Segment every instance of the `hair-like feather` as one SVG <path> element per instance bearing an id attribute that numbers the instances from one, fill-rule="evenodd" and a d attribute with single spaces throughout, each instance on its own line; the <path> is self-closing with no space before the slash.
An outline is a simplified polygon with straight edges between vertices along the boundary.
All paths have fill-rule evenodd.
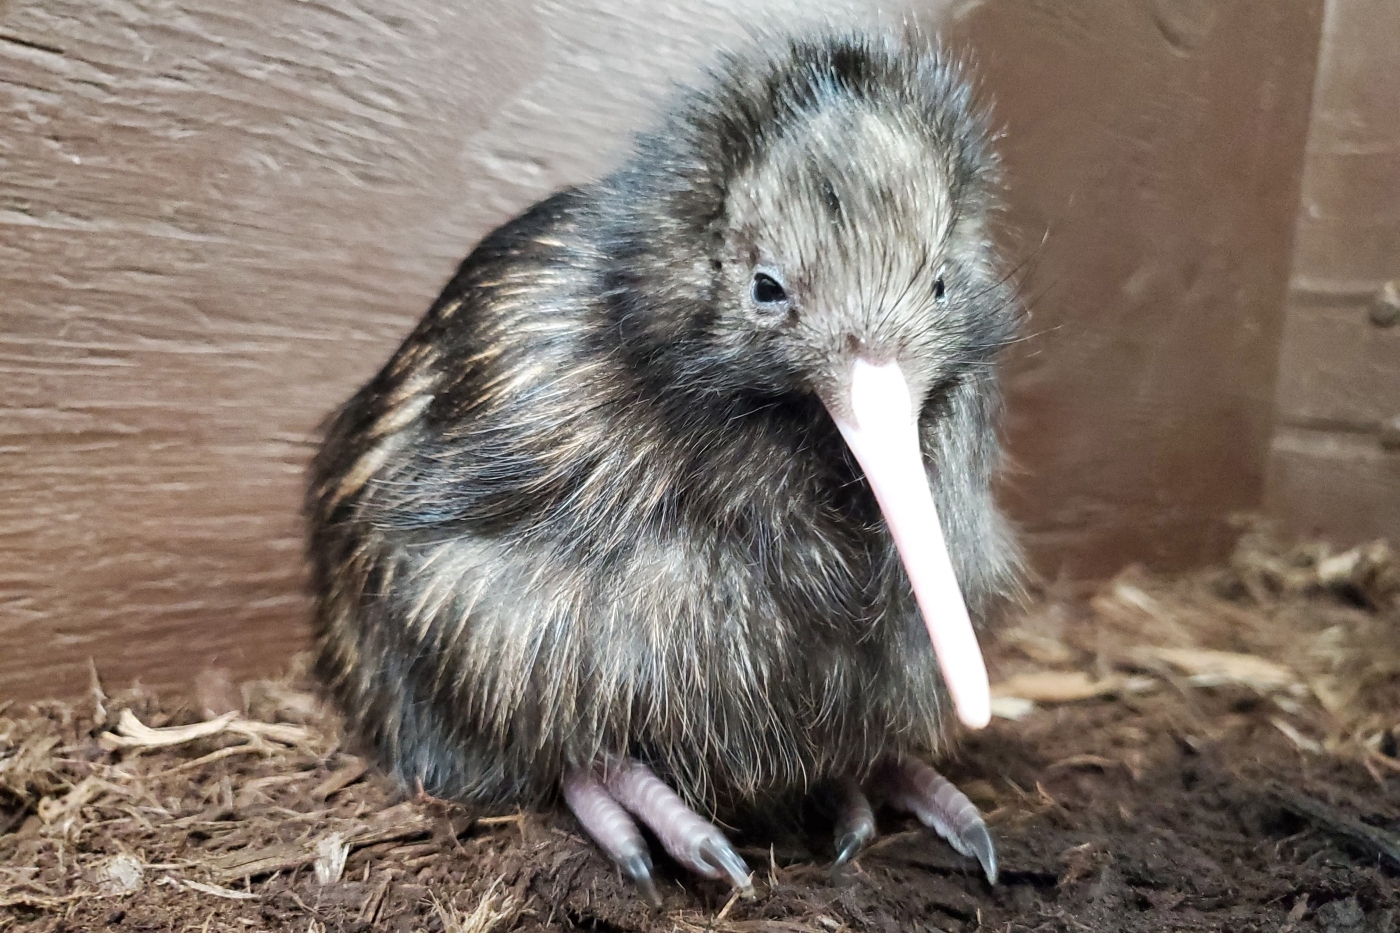
<path id="1" fill-rule="evenodd" d="M 998 273 L 985 225 L 998 178 L 985 127 L 958 72 L 941 54 L 883 38 L 820 35 L 725 58 L 703 87 L 683 94 L 623 168 L 598 183 L 559 192 L 487 236 L 384 369 L 330 419 L 307 496 L 319 672 L 359 733 L 397 774 L 435 794 L 487 805 L 532 804 L 551 797 L 562 774 L 606 752 L 644 759 L 696 806 L 718 808 L 798 794 L 818 779 L 861 774 L 882 754 L 940 749 L 948 702 L 906 578 L 867 486 L 818 398 L 830 378 L 823 347 L 836 347 L 852 314 L 923 362 L 923 445 L 947 539 L 974 618 L 980 623 L 1013 581 L 1018 555 L 988 488 L 998 457 L 993 355 L 1013 334 L 1016 304 Z M 794 257 L 795 314 L 784 331 L 744 303 L 749 271 L 773 248 Z"/>

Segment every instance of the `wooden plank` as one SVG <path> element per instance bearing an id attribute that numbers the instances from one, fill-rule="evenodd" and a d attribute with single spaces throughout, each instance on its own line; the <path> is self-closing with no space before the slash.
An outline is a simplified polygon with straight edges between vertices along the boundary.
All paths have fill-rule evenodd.
<path id="1" fill-rule="evenodd" d="M 1013 226 L 1022 236 L 1012 251 L 1032 264 L 1027 290 L 1035 298 L 1029 339 L 1010 382 L 1010 444 L 1021 470 L 1008 482 L 1008 498 L 1043 571 L 1081 577 L 1109 573 L 1135 559 L 1166 569 L 1195 565 L 1227 554 L 1235 537 L 1225 517 L 1259 504 L 1271 429 L 1278 342 L 1321 12 L 1321 3 L 1037 2 L 980 5 L 970 30 L 1008 130 L 1005 141 Z"/>
<path id="2" fill-rule="evenodd" d="M 1400 35 L 1400 5 L 1391 0 L 1331 0 L 1325 22 L 1298 224 L 1294 280 L 1304 288 L 1323 289 L 1338 282 L 1371 289 L 1386 279 L 1400 278 L 1400 51 L 1395 38 Z"/>
<path id="3" fill-rule="evenodd" d="M 1297 426 L 1325 426 L 1373 432 L 1400 415 L 1400 327 L 1377 327 L 1370 319 L 1369 295 L 1360 300 L 1327 301 L 1316 298 L 1295 298 L 1288 307 L 1280 355 L 1277 416 L 1282 423 Z"/>
<path id="4" fill-rule="evenodd" d="M 1269 512 L 1296 534 L 1327 536 L 1343 546 L 1381 538 L 1400 543 L 1400 452 L 1384 449 L 1374 435 L 1282 427 L 1274 438 L 1265 504 Z"/>
<path id="5" fill-rule="evenodd" d="M 1328 5 L 1305 169 L 1290 298 L 1280 353 L 1277 414 L 1279 429 L 1272 445 L 1265 509 L 1298 533 L 1324 532 L 1346 543 L 1383 535 L 1400 542 L 1396 455 L 1381 448 L 1380 431 L 1400 414 L 1400 327 L 1380 328 L 1371 322 L 1371 305 L 1387 280 L 1400 280 L 1400 45 L 1400 6 L 1390 0 L 1333 0 Z"/>
<path id="6" fill-rule="evenodd" d="M 426 0 L 246 0 L 11 0 L 0 8 L 0 628 L 0 697 L 81 692 L 91 656 L 110 685 L 180 683 L 211 662 L 239 674 L 280 669 L 305 639 L 297 502 L 315 424 L 385 359 L 471 245 L 489 229 L 552 189 L 604 172 L 669 84 L 761 21 L 812 22 L 827 16 L 936 19 L 937 0 L 796 3 L 600 0 L 574 4 L 431 3 Z M 995 0 L 958 5 L 950 41 L 973 44 L 1005 130 L 1015 259 L 1038 256 L 1027 290 L 1038 296 L 1030 341 L 1012 376 L 1012 448 L 1025 471 L 1008 489 L 1043 569 L 1091 575 L 1136 558 L 1171 567 L 1211 558 L 1229 545 L 1223 514 L 1257 501 L 1267 443 L 1279 306 L 1322 0 L 1183 4 Z"/>
<path id="7" fill-rule="evenodd" d="M 313 430 L 326 411 L 378 366 L 491 216 L 461 217 L 442 210 L 443 191 L 467 190 L 474 173 L 467 143 L 532 75 L 520 55 L 537 38 L 532 21 L 507 7 L 449 6 L 431 12 L 419 3 L 133 3 L 102 1 L 8 3 L 0 22 L 0 294 L 0 442 L 6 466 L 0 472 L 0 697 L 82 690 L 89 656 L 113 687 L 138 677 L 159 684 L 183 681 L 207 663 L 243 672 L 280 669 L 305 642 L 298 489 Z M 447 39 L 479 32 L 494 35 L 463 61 Z"/>

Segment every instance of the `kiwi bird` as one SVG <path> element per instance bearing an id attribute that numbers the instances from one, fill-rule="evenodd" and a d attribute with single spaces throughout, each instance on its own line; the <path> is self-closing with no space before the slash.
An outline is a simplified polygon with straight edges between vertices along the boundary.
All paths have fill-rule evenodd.
<path id="1" fill-rule="evenodd" d="M 990 719 L 988 680 L 976 634 L 1016 582 L 1019 551 L 990 491 L 999 460 L 996 354 L 1013 336 L 1020 313 L 988 231 L 1000 181 L 985 116 L 948 55 L 904 36 L 826 34 L 766 41 L 722 58 L 696 87 L 680 91 L 621 168 L 599 181 L 557 192 L 485 237 L 382 371 L 330 417 L 311 471 L 307 502 L 319 673 L 356 732 L 403 781 L 437 796 L 490 807 L 568 805 L 591 838 L 655 901 L 654 868 L 643 825 L 685 869 L 750 890 L 750 870 L 712 819 L 824 795 L 834 803 L 836 862 L 849 860 L 875 835 L 873 805 L 912 813 L 996 878 L 995 846 L 975 806 L 927 762 L 946 750 L 957 721 L 976 729 Z"/>

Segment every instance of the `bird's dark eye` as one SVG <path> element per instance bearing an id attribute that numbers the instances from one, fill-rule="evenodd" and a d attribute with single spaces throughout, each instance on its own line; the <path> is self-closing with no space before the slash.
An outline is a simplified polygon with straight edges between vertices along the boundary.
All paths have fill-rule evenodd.
<path id="1" fill-rule="evenodd" d="M 759 304 L 772 304 L 785 301 L 787 297 L 785 290 L 775 279 L 765 273 L 758 273 L 754 276 L 752 290 L 753 300 Z"/>
<path id="2" fill-rule="evenodd" d="M 933 291 L 934 299 L 939 302 L 946 300 L 946 287 L 943 275 L 941 275 L 936 278 Z"/>

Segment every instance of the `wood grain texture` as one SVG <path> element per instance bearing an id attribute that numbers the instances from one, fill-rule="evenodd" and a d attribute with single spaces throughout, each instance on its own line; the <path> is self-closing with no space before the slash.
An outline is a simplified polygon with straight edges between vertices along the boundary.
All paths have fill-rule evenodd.
<path id="1" fill-rule="evenodd" d="M 1400 328 L 1376 326 L 1371 308 L 1386 282 L 1400 282 L 1400 43 L 1400 5 L 1388 0 L 1329 0 L 1309 135 L 1289 299 L 1280 356 L 1277 408 L 1278 431 L 1271 449 L 1265 508 L 1297 533 L 1328 535 L 1343 544 L 1381 536 L 1400 543 L 1399 487 L 1400 453 L 1382 445 L 1383 426 L 1400 417 Z"/>
<path id="2" fill-rule="evenodd" d="M 417 0 L 13 0 L 0 6 L 0 651 L 0 697 L 72 693 L 86 687 L 89 656 L 109 682 L 182 683 L 205 664 L 242 672 L 278 670 L 305 639 L 298 510 L 301 475 L 319 419 L 381 364 L 474 241 L 547 191 L 606 171 L 669 85 L 755 24 L 913 14 L 935 21 L 937 3 L 616 1 L 452 4 Z M 1044 569 L 1094 574 L 1135 558 L 1175 566 L 1212 556 L 1226 544 L 1222 513 L 1258 499 L 1282 292 L 1320 2 L 991 1 L 955 4 L 950 36 L 973 45 L 1005 128 L 1017 250 L 1037 254 L 1035 331 L 1012 377 L 1014 449 L 1025 471 L 1009 492 Z"/>
<path id="3" fill-rule="evenodd" d="M 1300 534 L 1329 536 L 1341 545 L 1384 538 L 1395 543 L 1400 525 L 1400 455 L 1382 448 L 1372 436 L 1333 430 L 1314 430 L 1285 426 L 1280 428 L 1274 441 L 1269 490 L 1272 515 Z"/>
<path id="4" fill-rule="evenodd" d="M 1293 271 L 1294 284 L 1302 290 L 1370 292 L 1381 281 L 1400 277 L 1400 5 L 1392 0 L 1329 0 L 1309 135 Z"/>
<path id="5" fill-rule="evenodd" d="M 1366 433 L 1374 438 L 1386 423 L 1400 416 L 1400 326 L 1378 327 L 1371 320 L 1369 302 L 1348 297 L 1295 295 L 1287 308 L 1278 379 L 1278 417 L 1283 425 Z"/>
<path id="6" fill-rule="evenodd" d="M 426 18 L 421 4 L 166 3 L 13 3 L 0 22 L 3 199 L 0 203 L 0 378 L 3 382 L 0 548 L 4 554 L 0 639 L 11 662 L 0 665 L 0 695 L 71 689 L 84 683 L 88 657 L 118 683 L 137 675 L 159 682 L 187 678 L 193 665 L 276 668 L 305 640 L 300 582 L 299 484 L 313 429 L 326 410 L 374 367 L 435 290 L 474 231 L 443 207 L 442 193 L 462 186 L 464 141 L 531 77 L 522 54 L 537 26 L 497 8 L 485 14 L 447 5 Z M 489 29 L 497 40 L 462 62 L 447 38 Z"/>
<path id="7" fill-rule="evenodd" d="M 1081 577 L 1110 573 L 1132 560 L 1171 570 L 1222 557 L 1234 543 L 1228 513 L 1258 507 L 1269 440 L 1280 320 L 1322 3 L 1041 1 L 981 7 L 969 31 L 1006 125 L 1012 224 L 1033 264 L 1031 333 L 1011 380 L 1010 444 L 1024 471 L 1008 484 L 1008 499 L 1043 571 Z"/>

